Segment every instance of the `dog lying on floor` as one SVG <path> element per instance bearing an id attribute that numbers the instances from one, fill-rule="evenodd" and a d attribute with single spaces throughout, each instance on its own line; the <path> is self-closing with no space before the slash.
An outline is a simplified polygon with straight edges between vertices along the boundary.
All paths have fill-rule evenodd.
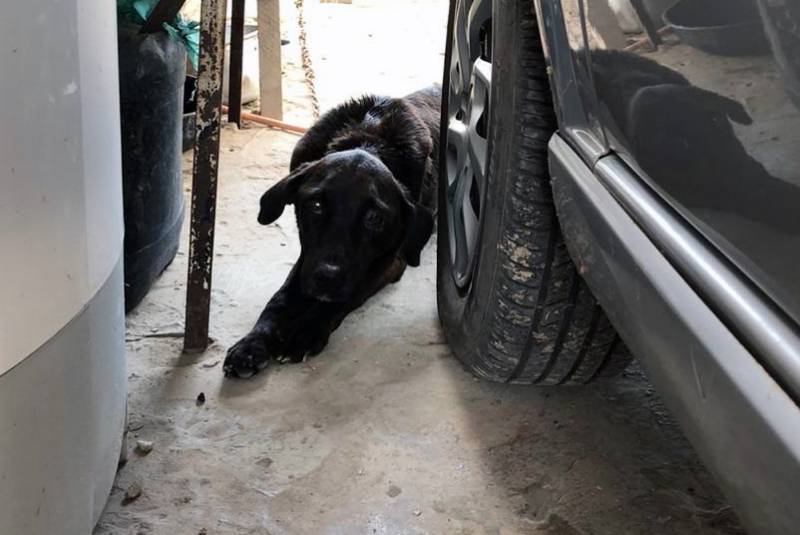
<path id="1" fill-rule="evenodd" d="M 249 377 L 265 367 L 269 361 L 299 362 L 307 355 L 317 355 L 326 345 L 330 336 L 348 313 L 357 308 L 383 287 L 400 279 L 407 265 L 418 266 L 421 251 L 432 233 L 436 200 L 441 88 L 435 85 L 402 98 L 367 96 L 343 104 L 324 114 L 296 145 L 290 163 L 290 174 L 271 187 L 261 198 L 258 222 L 265 225 L 275 222 L 288 203 L 294 205 L 302 252 L 283 285 L 269 301 L 250 333 L 229 349 L 224 365 L 225 376 Z"/>

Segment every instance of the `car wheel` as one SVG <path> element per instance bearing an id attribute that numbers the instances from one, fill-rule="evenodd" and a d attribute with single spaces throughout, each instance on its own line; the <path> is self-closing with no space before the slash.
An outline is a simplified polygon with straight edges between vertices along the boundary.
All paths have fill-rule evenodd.
<path id="1" fill-rule="evenodd" d="M 601 375 L 619 372 L 630 362 L 630 355 L 571 262 L 559 229 L 551 194 L 546 145 L 557 128 L 543 52 L 533 7 L 529 0 L 455 0 L 451 2 L 443 82 L 442 123 L 440 145 L 437 274 L 438 309 L 445 335 L 457 358 L 475 375 L 495 381 L 528 384 L 583 384 Z"/>

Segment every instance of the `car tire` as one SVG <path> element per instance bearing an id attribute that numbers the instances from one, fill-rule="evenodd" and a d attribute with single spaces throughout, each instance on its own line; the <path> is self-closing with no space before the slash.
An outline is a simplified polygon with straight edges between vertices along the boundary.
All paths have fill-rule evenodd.
<path id="1" fill-rule="evenodd" d="M 451 1 L 443 82 L 442 123 L 440 143 L 437 272 L 438 311 L 446 339 L 457 357 L 474 375 L 494 381 L 525 384 L 581 384 L 623 370 L 632 358 L 571 262 L 558 225 L 550 184 L 547 144 L 557 127 L 543 51 L 532 3 L 528 0 L 473 0 L 468 9 L 459 1 Z M 490 79 L 483 104 L 478 101 L 486 80 Z M 482 10 L 491 20 L 480 22 L 476 13 Z M 491 63 L 491 77 L 486 77 L 486 66 L 478 60 Z M 465 98 L 467 66 L 472 73 Z M 470 36 L 483 42 L 463 45 Z M 479 148 L 461 146 L 473 139 Z M 485 146 L 485 159 L 474 158 Z M 465 231 L 467 219 L 477 230 Z"/>

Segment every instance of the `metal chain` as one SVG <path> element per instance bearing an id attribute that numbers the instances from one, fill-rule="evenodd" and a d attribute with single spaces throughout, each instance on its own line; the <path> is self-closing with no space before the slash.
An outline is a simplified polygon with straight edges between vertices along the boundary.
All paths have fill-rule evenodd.
<path id="1" fill-rule="evenodd" d="M 320 108 L 315 85 L 315 74 L 313 69 L 312 62 L 308 47 L 303 10 L 304 0 L 293 0 L 298 13 L 298 22 L 299 32 L 298 41 L 300 46 L 302 63 L 306 84 L 309 91 L 313 115 L 315 119 L 320 117 Z"/>

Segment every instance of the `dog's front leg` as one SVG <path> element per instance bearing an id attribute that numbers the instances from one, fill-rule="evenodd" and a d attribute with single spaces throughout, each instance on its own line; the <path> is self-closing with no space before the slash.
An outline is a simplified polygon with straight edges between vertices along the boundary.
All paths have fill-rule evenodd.
<path id="1" fill-rule="evenodd" d="M 249 377 L 266 367 L 270 359 L 280 362 L 301 362 L 306 355 L 316 355 L 324 349 L 332 332 L 338 328 L 344 318 L 387 284 L 398 281 L 405 268 L 405 262 L 399 259 L 393 259 L 384 266 L 347 302 L 323 302 L 304 295 L 300 289 L 299 273 L 301 260 L 296 263 L 284 284 L 269 301 L 250 333 L 229 349 L 223 368 L 227 376 Z"/>
<path id="2" fill-rule="evenodd" d="M 318 302 L 302 294 L 299 280 L 300 260 L 298 260 L 280 289 L 272 296 L 250 332 L 229 349 L 223 367 L 226 376 L 248 377 L 266 367 L 270 359 L 277 359 L 289 351 L 289 338 L 295 328 L 294 323 L 315 306 Z"/>
<path id="3" fill-rule="evenodd" d="M 285 341 L 280 355 L 275 358 L 280 363 L 294 362 L 301 362 L 305 356 L 314 356 L 320 353 L 325 347 L 332 332 L 338 328 L 342 321 L 353 308 L 352 304 L 315 301 L 316 302 L 294 321 L 290 328 L 285 330 Z"/>
<path id="4" fill-rule="evenodd" d="M 330 334 L 337 329 L 346 316 L 351 312 L 359 307 L 377 292 L 388 284 L 396 282 L 401 278 L 406 266 L 405 262 L 399 258 L 394 257 L 385 261 L 376 271 L 358 290 L 350 299 L 344 302 L 328 302 L 314 301 L 313 305 L 307 308 L 300 317 L 295 318 L 290 327 L 284 330 L 285 340 L 281 355 L 276 358 L 281 362 L 301 362 L 306 355 L 314 356 L 321 352 L 327 344 Z"/>

